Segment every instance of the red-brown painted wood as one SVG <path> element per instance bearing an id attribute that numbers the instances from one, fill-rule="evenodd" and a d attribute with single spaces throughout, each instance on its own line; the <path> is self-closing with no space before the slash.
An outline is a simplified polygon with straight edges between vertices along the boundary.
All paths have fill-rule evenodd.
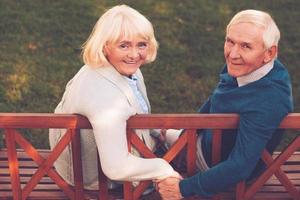
<path id="1" fill-rule="evenodd" d="M 22 199 L 26 199 L 30 193 L 38 183 L 43 176 L 53 167 L 53 164 L 55 161 L 65 148 L 70 142 L 72 138 L 72 129 L 69 129 L 61 139 L 55 147 L 52 152 L 44 162 L 39 165 L 39 167 L 36 172 L 32 177 L 31 179 L 26 185 L 23 189 L 22 195 Z M 74 196 L 72 196 L 72 199 L 74 199 Z"/>
<path id="2" fill-rule="evenodd" d="M 197 141 L 196 130 L 186 130 L 187 144 L 187 161 L 186 159 L 187 165 L 187 174 L 190 176 L 194 175 L 196 171 L 196 145 Z"/>
<path id="3" fill-rule="evenodd" d="M 215 130 L 212 130 L 213 135 L 212 138 L 213 136 L 212 147 L 212 164 L 215 165 L 220 162 L 221 158 L 221 146 L 222 134 L 222 130 L 218 129 L 213 129 Z"/>
<path id="4" fill-rule="evenodd" d="M 19 168 L 16 150 L 15 137 L 14 131 L 11 129 L 6 129 L 5 131 L 5 135 L 7 150 L 8 160 L 9 164 L 9 168 L 11 180 L 11 184 L 13 195 L 13 199 L 16 200 L 21 200 L 22 194 L 20 182 L 19 172 Z"/>
<path id="5" fill-rule="evenodd" d="M 74 179 L 75 199 L 76 200 L 80 200 L 84 199 L 83 186 L 83 181 L 82 164 L 81 153 L 80 134 L 80 129 L 73 129 L 71 130 L 72 138 L 71 143 L 72 153 L 73 167 Z"/>
<path id="6" fill-rule="evenodd" d="M 47 174 L 71 199 L 75 199 L 75 194 L 53 169 L 53 163 L 64 149 L 78 133 L 74 134 L 70 130 L 66 136 L 53 150 L 47 158 L 41 157 L 33 147 L 22 140 L 18 133 L 13 129 L 20 128 L 57 128 L 76 129 L 91 128 L 89 121 L 84 117 L 79 115 L 65 114 L 31 113 L 0 113 L 0 128 L 5 129 L 6 141 L 9 162 L 11 174 L 12 188 L 14 192 L 14 199 L 25 199 L 37 185 L 43 176 Z M 220 153 L 221 134 L 221 130 L 236 128 L 239 120 L 239 116 L 235 114 L 150 114 L 145 115 L 137 115 L 130 118 L 127 123 L 128 135 L 128 146 L 130 151 L 131 143 L 137 149 L 146 157 L 153 157 L 155 156 L 132 131 L 134 129 L 157 128 L 167 129 L 169 128 L 186 129 L 187 134 L 183 134 L 180 138 L 166 154 L 163 158 L 171 162 L 184 146 L 187 146 L 187 161 L 188 171 L 194 171 L 195 167 L 195 131 L 198 129 L 208 128 L 212 129 L 214 133 L 213 146 L 213 160 L 216 164 L 220 159 Z M 300 138 L 296 138 L 274 161 L 270 156 L 262 156 L 269 168 L 254 183 L 246 188 L 241 185 L 237 188 L 236 199 L 250 199 L 266 182 L 274 173 L 278 178 L 277 182 L 287 189 L 290 195 L 294 199 L 300 197 L 299 191 L 294 185 L 299 182 L 292 182 L 288 180 L 292 177 L 296 177 L 297 173 L 290 174 L 286 176 L 283 170 L 279 169 L 300 146 Z M 16 148 L 15 141 L 22 146 L 25 150 L 35 161 L 39 167 L 36 174 L 35 173 L 21 192 L 18 161 L 16 154 Z M 279 127 L 289 129 L 300 129 L 300 113 L 291 113 L 282 122 Z M 131 199 L 138 198 L 141 192 L 147 187 L 148 183 L 143 183 L 133 191 L 131 183 L 126 183 L 124 187 L 125 199 Z M 76 196 L 82 197 L 83 193 L 82 179 L 81 175 L 77 173 L 80 169 L 79 162 L 75 160 L 74 168 L 77 175 L 75 190 Z M 285 197 L 286 193 L 284 195 L 276 194 L 279 199 Z M 74 153 L 78 152 L 78 148 L 75 148 Z M 100 184 L 105 186 L 100 179 Z M 269 191 L 276 187 L 272 186 Z M 81 145 L 77 143 L 75 146 Z"/>
<path id="7" fill-rule="evenodd" d="M 27 154 L 29 156 L 36 162 L 37 166 L 37 167 L 41 165 L 45 162 L 46 157 L 44 157 L 41 155 L 39 153 L 31 144 L 16 131 L 15 132 L 15 139 L 18 144 L 22 147 Z M 50 178 L 64 191 L 69 198 L 74 198 L 74 193 L 72 189 L 58 174 L 53 168 L 50 168 L 48 172 L 47 173 Z M 26 181 L 29 182 L 30 180 Z"/>
<path id="8" fill-rule="evenodd" d="M 187 136 L 188 136 L 187 132 L 186 132 L 182 134 L 179 138 L 168 151 L 163 157 L 167 162 L 171 162 L 179 153 L 185 146 L 187 143 Z M 191 163 L 187 165 L 192 165 L 192 163 Z"/>
<path id="9" fill-rule="evenodd" d="M 295 186 L 289 179 L 286 174 L 285 174 L 281 168 L 281 165 L 276 165 L 277 171 L 274 172 L 275 176 L 277 177 L 280 182 L 286 189 L 291 195 L 294 198 L 299 197 L 299 194 L 296 187 Z M 272 165 L 274 161 L 272 158 L 272 157 L 265 149 L 262 154 L 262 159 L 266 164 L 269 168 L 273 166 Z"/>
<path id="10" fill-rule="evenodd" d="M 259 176 L 255 182 L 246 190 L 245 195 L 245 199 L 251 199 L 255 194 L 271 176 L 273 174 L 277 171 L 277 168 L 281 166 L 293 153 L 294 152 L 299 149 L 300 145 L 300 137 L 297 137 L 275 160 L 267 169 L 263 174 Z M 300 197 L 300 195 L 297 196 Z"/>

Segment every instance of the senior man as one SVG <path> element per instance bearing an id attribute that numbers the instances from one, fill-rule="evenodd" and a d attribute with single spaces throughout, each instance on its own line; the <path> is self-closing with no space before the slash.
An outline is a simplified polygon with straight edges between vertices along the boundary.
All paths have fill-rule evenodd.
<path id="1" fill-rule="evenodd" d="M 158 183 L 158 189 L 163 199 L 173 200 L 196 195 L 208 197 L 225 190 L 235 185 L 242 180 L 249 180 L 255 177 L 261 173 L 264 167 L 260 159 L 261 153 L 265 147 L 271 154 L 281 140 L 282 132 L 278 127 L 283 118 L 293 109 L 291 86 L 289 74 L 285 67 L 277 60 L 278 44 L 280 37 L 280 33 L 274 21 L 268 13 L 256 10 L 245 10 L 236 14 L 231 20 L 227 27 L 224 48 L 224 53 L 226 64 L 220 75 L 220 80 L 216 87 L 207 101 L 199 110 L 200 113 L 238 113 L 240 117 L 240 121 L 237 129 L 222 131 L 229 132 L 222 135 L 222 161 L 218 164 L 214 166 L 211 165 L 211 154 L 212 134 L 210 130 L 204 130 L 199 133 L 197 144 L 197 164 L 200 170 L 196 175 L 185 179 L 172 178 L 168 178 Z"/>

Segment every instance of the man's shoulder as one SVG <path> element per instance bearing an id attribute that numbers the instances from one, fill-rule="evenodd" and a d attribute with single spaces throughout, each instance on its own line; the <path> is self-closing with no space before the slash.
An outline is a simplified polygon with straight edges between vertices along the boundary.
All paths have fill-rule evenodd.
<path id="1" fill-rule="evenodd" d="M 280 87 L 285 86 L 289 88 L 291 87 L 291 82 L 289 73 L 285 66 L 278 60 L 275 60 L 274 65 L 272 69 L 263 79 L 264 80 L 268 82 L 269 84 L 274 85 L 277 89 L 277 87 L 282 88 Z"/>
<path id="2" fill-rule="evenodd" d="M 272 70 L 270 71 L 274 73 L 272 74 L 284 74 L 289 75 L 289 73 L 287 69 L 284 64 L 280 62 L 281 61 L 277 59 L 274 61 L 274 65 Z"/>

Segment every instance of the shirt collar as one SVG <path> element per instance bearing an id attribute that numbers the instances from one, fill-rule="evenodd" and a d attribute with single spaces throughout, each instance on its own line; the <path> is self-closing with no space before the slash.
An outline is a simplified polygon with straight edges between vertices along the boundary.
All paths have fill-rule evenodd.
<path id="1" fill-rule="evenodd" d="M 239 77 L 237 77 L 237 82 L 239 87 L 243 86 L 258 80 L 265 76 L 267 74 L 272 70 L 274 63 L 274 61 L 272 61 L 266 64 L 254 71 L 249 74 Z"/>
<path id="2" fill-rule="evenodd" d="M 134 74 L 132 74 L 131 77 L 126 76 L 122 76 L 125 77 L 126 80 L 132 82 L 136 82 L 137 80 L 137 76 Z"/>

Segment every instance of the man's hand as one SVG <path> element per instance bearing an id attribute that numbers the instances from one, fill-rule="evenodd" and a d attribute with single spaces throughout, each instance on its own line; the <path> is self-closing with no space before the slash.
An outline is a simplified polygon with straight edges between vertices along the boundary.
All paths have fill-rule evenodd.
<path id="1" fill-rule="evenodd" d="M 178 176 L 177 177 L 173 176 L 172 176 L 157 182 L 157 189 L 161 196 L 163 200 L 178 200 L 183 198 L 180 192 L 179 185 L 179 183 L 182 178 Z"/>
<path id="2" fill-rule="evenodd" d="M 160 142 L 166 142 L 166 129 L 161 129 L 160 132 L 159 138 Z"/>

